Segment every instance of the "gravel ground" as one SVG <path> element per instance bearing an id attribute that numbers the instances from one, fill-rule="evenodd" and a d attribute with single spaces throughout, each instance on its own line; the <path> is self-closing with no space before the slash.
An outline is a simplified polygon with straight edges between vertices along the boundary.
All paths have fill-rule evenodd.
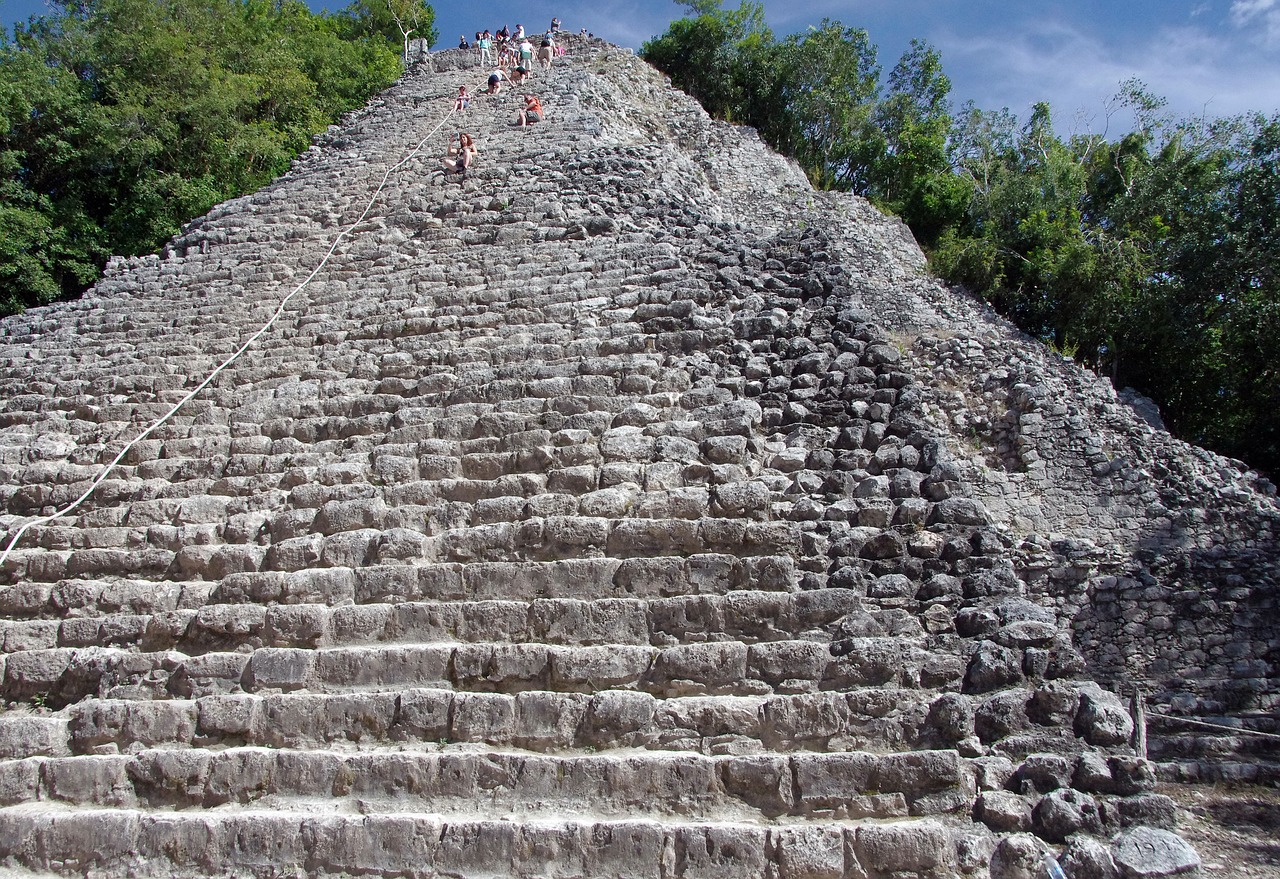
<path id="1" fill-rule="evenodd" d="M 1159 791 L 1174 798 L 1183 809 L 1178 832 L 1196 848 L 1202 859 L 1205 877 L 1229 879 L 1280 879 L 1280 789 L 1254 786 L 1198 785 L 1164 785 Z"/>

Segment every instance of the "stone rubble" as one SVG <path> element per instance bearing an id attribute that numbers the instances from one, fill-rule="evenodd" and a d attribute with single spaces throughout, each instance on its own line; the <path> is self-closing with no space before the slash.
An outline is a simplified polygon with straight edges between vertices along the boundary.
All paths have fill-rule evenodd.
<path id="1" fill-rule="evenodd" d="M 1180 876 L 1198 867 L 1156 778 L 1267 778 L 1277 764 L 1263 742 L 1150 720 L 1152 762 L 1134 753 L 1127 694 L 1141 686 L 1158 712 L 1277 732 L 1276 489 L 1243 466 L 1171 439 L 1096 377 L 1020 335 L 981 304 L 932 280 L 906 227 L 850 195 L 814 192 L 797 166 L 769 152 L 753 132 L 716 122 L 626 50 L 570 35 L 568 56 L 531 80 L 549 119 L 527 129 L 511 127 L 519 95 L 479 96 L 399 172 L 270 334 L 126 458 L 73 515 L 32 529 L 0 570 L 0 865 L 65 875 L 988 877 L 1032 876 L 1044 851 L 1058 851 L 1073 875 Z M 254 332 L 363 210 L 379 181 L 443 116 L 460 84 L 478 92 L 483 72 L 455 49 L 426 57 L 399 83 L 327 132 L 278 182 L 196 219 L 157 257 L 115 260 L 90 294 L 0 323 L 0 490 L 7 533 L 76 499 L 111 458 Z M 462 180 L 438 165 L 447 137 L 461 129 L 476 135 L 480 160 Z"/>

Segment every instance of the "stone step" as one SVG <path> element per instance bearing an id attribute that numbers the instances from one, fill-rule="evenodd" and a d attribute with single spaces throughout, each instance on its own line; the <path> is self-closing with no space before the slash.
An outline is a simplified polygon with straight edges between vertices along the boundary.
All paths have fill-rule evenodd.
<path id="1" fill-rule="evenodd" d="M 260 803 L 287 809 L 318 798 L 333 806 L 359 808 L 365 803 L 379 811 L 473 812 L 477 806 L 498 811 L 555 816 L 580 815 L 621 818 L 678 816 L 706 820 L 760 819 L 786 817 L 897 818 L 958 812 L 967 816 L 976 795 L 975 773 L 955 751 L 915 751 L 884 755 L 867 752 L 776 754 L 719 757 L 663 752 L 563 755 L 462 751 L 374 750 L 348 753 L 239 747 L 218 751 L 161 749 L 126 755 L 40 757 L 4 762 L 4 806 L 45 801 L 81 806 L 189 809 Z"/>
<path id="2" fill-rule="evenodd" d="M 54 716 L 0 716 L 0 756 L 7 758 L 77 754 L 131 753 L 141 749 L 248 745 L 280 748 L 367 747 L 392 742 L 414 745 L 481 744 L 545 752 L 585 749 L 639 748 L 723 755 L 789 750 L 826 752 L 866 749 L 901 749 L 919 746 L 932 693 L 882 689 L 775 696 L 719 696 L 659 698 L 643 692 L 608 690 L 592 694 L 528 691 L 517 694 L 462 693 L 443 689 L 402 689 L 391 693 L 230 695 L 152 701 L 87 699 Z"/>
<path id="3" fill-rule="evenodd" d="M 951 879 L 961 865 L 962 839 L 973 832 L 936 818 L 883 821 L 810 821 L 794 825 L 744 821 L 698 822 L 669 817 L 660 823 L 633 819 L 441 815 L 408 812 L 355 814 L 248 809 L 202 813 L 41 806 L 0 809 L 0 858 L 6 864 L 71 876 L 91 874 L 123 875 L 140 867 L 150 874 L 195 876 L 264 875 L 286 864 L 309 876 L 375 876 L 420 875 L 510 877 L 514 879 L 589 876 L 599 879 L 695 879 L 699 877 L 741 877 L 745 879 L 810 879 L 851 876 L 879 879 L 907 875 L 922 879 Z"/>
<path id="4" fill-rule="evenodd" d="M 57 620 L 74 617 L 106 617 L 120 614 L 151 615 L 198 610 L 209 604 L 323 604 L 331 607 L 354 603 L 358 605 L 428 601 L 508 600 L 532 602 L 541 599 L 656 599 L 686 595 L 721 595 L 741 590 L 787 592 L 798 590 L 801 576 L 792 557 L 764 552 L 744 554 L 755 547 L 739 546 L 740 555 L 725 553 L 696 553 L 684 556 L 613 558 L 603 557 L 569 558 L 551 561 L 500 562 L 478 561 L 423 565 L 397 564 L 315 567 L 293 572 L 244 570 L 227 572 L 219 581 L 65 578 L 50 582 L 31 580 L 0 588 L 0 613 L 11 619 Z M 561 540 L 572 540 L 571 534 L 560 532 Z"/>
<path id="5" fill-rule="evenodd" d="M 750 644 L 732 641 L 687 644 L 669 647 L 611 645 L 559 646 L 540 644 L 482 643 L 320 648 L 262 648 L 248 652 L 210 652 L 190 657 L 177 651 L 137 652 L 101 647 L 30 650 L 5 656 L 2 695 L 8 701 L 34 701 L 60 706 L 91 697 L 142 699 L 191 698 L 217 694 L 307 691 L 321 693 L 386 692 L 408 687 L 429 687 L 478 692 L 515 694 L 532 689 L 586 694 L 604 689 L 641 691 L 659 697 L 698 695 L 756 695 L 804 693 L 872 686 L 909 689 L 959 688 L 966 667 L 962 658 L 948 654 L 935 655 L 919 644 L 896 637 L 846 639 L 839 656 L 833 656 L 825 642 L 784 640 Z"/>
<path id="6" fill-rule="evenodd" d="M 782 640 L 830 641 L 836 624 L 847 614 L 862 611 L 865 600 L 849 589 L 822 589 L 795 593 L 748 591 L 654 599 L 561 599 L 375 603 L 334 607 L 316 604 L 278 605 L 208 603 L 196 609 L 156 614 L 115 614 L 104 617 L 78 616 L 61 620 L 0 621 L 0 654 L 61 647 L 111 646 L 153 652 L 174 649 L 189 655 L 248 647 L 332 647 L 350 644 L 460 642 L 477 641 L 582 646 L 610 644 L 668 646 L 694 642 L 735 640 L 747 643 Z M 877 611 L 868 616 L 887 632 L 920 637 L 924 634 L 918 622 L 904 611 Z"/>
<path id="7" fill-rule="evenodd" d="M 131 548 L 91 548 L 53 552 L 32 548 L 12 553 L 4 571 L 14 581 L 56 582 L 68 578 L 120 577 L 201 579 L 216 580 L 233 573 L 261 571 L 294 572 L 318 568 L 359 568 L 391 564 L 565 561 L 585 557 L 624 559 L 722 554 L 743 557 L 800 554 L 801 532 L 791 523 L 720 517 L 619 519 L 600 516 L 547 516 L 458 528 L 452 520 L 466 515 L 466 507 L 450 508 L 450 501 L 471 504 L 490 498 L 518 498 L 510 513 L 522 516 L 528 497 L 545 493 L 540 475 L 483 480 L 452 480 L 447 497 L 441 498 L 432 487 L 403 486 L 388 499 L 346 505 L 330 514 L 343 516 L 341 526 L 320 523 L 313 532 L 265 546 L 255 543 L 188 545 L 175 551 L 154 546 Z M 717 492 L 724 505 L 750 503 L 759 514 L 767 514 L 768 490 L 762 488 Z M 245 496 L 262 492 L 262 484 L 251 481 L 242 488 Z M 503 480 L 528 481 L 526 495 Z M 436 533 L 442 517 L 448 529 Z M 303 517 L 318 517 L 308 510 Z"/>

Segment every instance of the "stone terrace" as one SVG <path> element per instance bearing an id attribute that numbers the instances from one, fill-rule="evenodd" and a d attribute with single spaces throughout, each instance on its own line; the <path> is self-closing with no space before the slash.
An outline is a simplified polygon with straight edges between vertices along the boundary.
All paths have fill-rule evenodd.
<path id="1" fill-rule="evenodd" d="M 0 595 L 0 859 L 11 868 L 71 875 L 656 876 L 884 877 L 1009 876 L 1051 842 L 1074 870 L 1141 867 L 1150 848 L 1192 862 L 1175 836 L 1173 801 L 1152 793 L 1157 767 L 1131 750 L 1132 721 L 1118 688 L 1142 682 L 1162 709 L 1275 730 L 1274 489 L 1239 466 L 1178 443 L 1143 422 L 1102 383 L 1023 338 L 971 301 L 924 278 L 922 256 L 904 228 L 852 196 L 814 193 L 800 171 L 743 130 L 717 123 L 625 50 L 571 37 L 569 55 L 532 80 L 549 120 L 525 130 L 511 126 L 519 95 L 479 96 L 400 171 L 271 333 L 126 458 L 72 515 L 31 529 L 7 560 Z M 384 174 L 442 119 L 461 83 L 479 91 L 483 72 L 445 51 L 323 137 L 282 180 L 196 220 L 160 257 L 116 261 L 86 298 L 7 319 L 0 328 L 0 493 L 9 530 L 76 500 L 108 460 L 251 335 L 359 216 Z M 1246 739 L 1156 734 L 1172 775 L 1263 763 Z M 481 159 L 463 181 L 438 167 L 447 136 L 474 133 Z M 1253 682 L 1217 704 L 1223 680 Z"/>

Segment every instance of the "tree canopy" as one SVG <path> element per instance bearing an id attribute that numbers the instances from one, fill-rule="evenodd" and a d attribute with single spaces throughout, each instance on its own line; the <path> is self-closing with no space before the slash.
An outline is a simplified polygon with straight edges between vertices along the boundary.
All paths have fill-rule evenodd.
<path id="1" fill-rule="evenodd" d="M 259 188 L 282 172 L 317 132 L 399 76 L 400 35 L 390 42 L 357 17 L 316 15 L 296 0 L 64 0 L 53 13 L 16 27 L 12 38 L 0 34 L 0 314 L 77 294 L 96 279 L 108 255 L 153 252 L 186 222 L 224 200 Z"/>

